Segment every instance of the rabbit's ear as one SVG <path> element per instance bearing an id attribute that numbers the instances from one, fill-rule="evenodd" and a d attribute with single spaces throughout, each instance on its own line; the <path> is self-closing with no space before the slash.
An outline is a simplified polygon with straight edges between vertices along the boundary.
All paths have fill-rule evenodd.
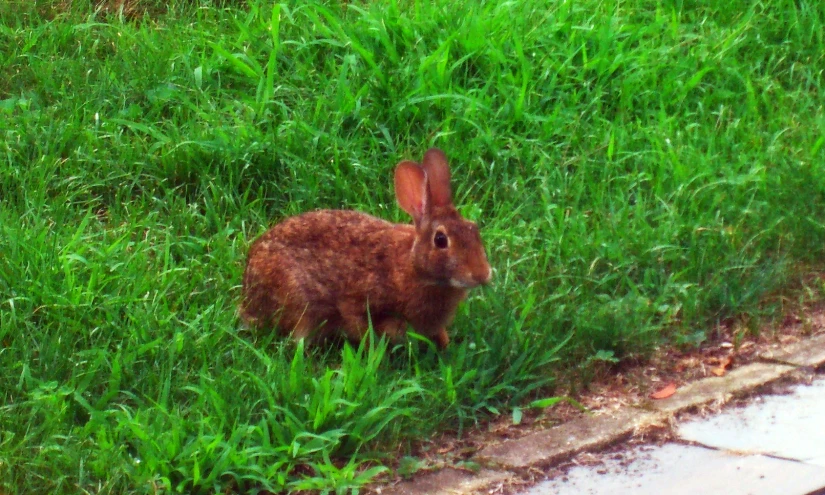
<path id="1" fill-rule="evenodd" d="M 450 183 L 450 171 L 446 155 L 440 149 L 432 148 L 425 153 L 422 166 L 426 173 L 429 192 L 429 198 L 433 206 L 448 206 L 452 205 L 452 199 Z"/>
<path id="2" fill-rule="evenodd" d="M 414 222 L 417 224 L 422 220 L 427 208 L 427 177 L 425 172 L 418 164 L 411 161 L 402 161 L 397 166 L 395 172 L 395 190 L 398 203 L 403 210 L 413 217 Z"/>

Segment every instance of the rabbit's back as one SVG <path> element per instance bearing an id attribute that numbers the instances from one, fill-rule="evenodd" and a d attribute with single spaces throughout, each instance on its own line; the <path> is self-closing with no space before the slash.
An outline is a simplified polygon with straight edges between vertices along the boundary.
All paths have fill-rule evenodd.
<path id="1" fill-rule="evenodd" d="M 319 210 L 291 217 L 273 227 L 251 245 L 243 280 L 243 303 L 241 309 L 241 318 L 255 326 L 277 325 L 281 329 L 295 329 L 298 334 L 312 331 L 323 323 L 331 329 L 340 324 L 341 301 L 386 297 L 388 290 L 386 277 L 391 272 L 396 251 L 408 251 L 415 236 L 411 226 L 397 225 L 360 212 L 344 210 Z"/>

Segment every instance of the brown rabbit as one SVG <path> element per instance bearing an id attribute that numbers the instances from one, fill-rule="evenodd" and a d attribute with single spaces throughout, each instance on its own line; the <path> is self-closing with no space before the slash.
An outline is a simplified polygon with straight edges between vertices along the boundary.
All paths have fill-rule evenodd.
<path id="1" fill-rule="evenodd" d="M 243 278 L 243 299 L 239 313 L 244 321 L 256 328 L 275 324 L 283 332 L 301 338 L 313 336 L 320 329 L 319 337 L 327 336 L 337 329 L 342 329 L 350 340 L 358 341 L 365 335 L 370 320 L 376 332 L 396 341 L 405 335 L 408 322 L 418 333 L 434 340 L 441 349 L 450 343 L 445 327 L 451 323 L 457 306 L 472 288 L 491 281 L 491 269 L 476 225 L 460 216 L 452 202 L 449 167 L 444 152 L 432 148 L 425 153 L 422 165 L 409 161 L 400 162 L 395 169 L 395 190 L 398 203 L 414 219 L 414 225 L 394 224 L 360 212 L 340 210 L 319 210 L 288 218 L 270 229 L 252 244 Z"/>

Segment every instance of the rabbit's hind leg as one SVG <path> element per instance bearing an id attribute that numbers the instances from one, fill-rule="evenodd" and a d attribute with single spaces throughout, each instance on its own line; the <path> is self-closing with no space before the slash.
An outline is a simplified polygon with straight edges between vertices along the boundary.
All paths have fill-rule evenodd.
<path id="1" fill-rule="evenodd" d="M 336 308 L 340 316 L 340 327 L 345 333 L 347 338 L 354 342 L 359 342 L 363 338 L 367 331 L 369 324 L 363 303 L 356 301 L 341 300 L 337 303 Z"/>
<path id="2" fill-rule="evenodd" d="M 391 343 L 396 344 L 402 343 L 406 335 L 407 322 L 403 319 L 398 317 L 385 317 L 373 325 L 378 335 L 385 335 Z"/>
<path id="3" fill-rule="evenodd" d="M 310 317 L 308 310 L 308 305 L 304 304 L 303 306 L 293 305 L 286 304 L 283 309 L 282 318 L 278 323 L 278 326 L 282 331 L 289 332 L 292 338 L 296 340 L 315 337 L 319 330 L 321 323 Z"/>
<path id="4" fill-rule="evenodd" d="M 341 319 L 340 324 L 346 335 L 352 341 L 359 342 L 365 337 L 371 321 L 375 335 L 379 337 L 383 335 L 393 344 L 401 343 L 405 339 L 407 322 L 402 318 L 388 315 L 374 314 L 367 315 L 363 308 L 363 303 L 355 301 L 343 301 L 338 303 L 337 308 Z"/>

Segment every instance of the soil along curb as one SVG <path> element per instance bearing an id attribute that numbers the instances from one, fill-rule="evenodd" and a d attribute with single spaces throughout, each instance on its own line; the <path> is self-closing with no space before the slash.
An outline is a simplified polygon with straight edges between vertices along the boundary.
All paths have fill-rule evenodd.
<path id="1" fill-rule="evenodd" d="M 487 492 L 495 486 L 506 485 L 521 478 L 518 474 L 560 462 L 584 451 L 595 451 L 621 441 L 651 427 L 666 425 L 671 416 L 712 402 L 721 404 L 784 378 L 800 368 L 817 369 L 825 366 L 825 333 L 776 351 L 769 351 L 760 355 L 761 359 L 768 362 L 756 362 L 733 370 L 724 377 L 709 377 L 689 384 L 681 388 L 672 396 L 664 400 L 647 402 L 605 413 L 584 416 L 548 429 L 540 430 L 516 439 L 509 439 L 484 448 L 471 459 L 486 468 L 475 474 L 450 468 L 419 476 L 412 480 L 399 483 L 393 486 L 376 487 L 377 493 L 397 495 L 466 495 Z"/>
<path id="2" fill-rule="evenodd" d="M 733 370 L 722 377 L 708 377 L 686 385 L 681 388 L 672 396 L 666 399 L 645 403 L 648 407 L 671 415 L 683 411 L 699 406 L 714 402 L 721 404 L 728 402 L 733 396 L 745 394 L 761 386 L 779 379 L 797 369 L 793 366 L 755 362 Z"/>

